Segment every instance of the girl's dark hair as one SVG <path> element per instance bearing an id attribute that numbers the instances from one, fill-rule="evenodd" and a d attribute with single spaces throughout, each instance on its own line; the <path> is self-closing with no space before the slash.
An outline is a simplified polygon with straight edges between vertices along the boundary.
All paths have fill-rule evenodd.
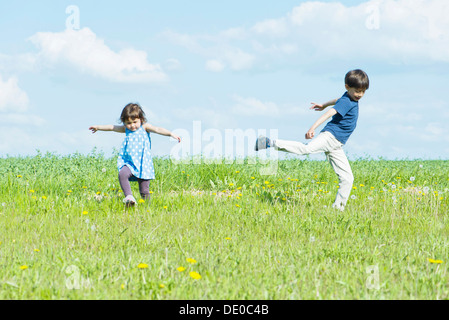
<path id="1" fill-rule="evenodd" d="M 369 88 L 369 79 L 367 74 L 363 71 L 359 69 L 357 69 L 348 72 L 345 77 L 345 84 L 352 88 L 368 90 Z"/>
<path id="2" fill-rule="evenodd" d="M 130 119 L 131 120 L 139 118 L 141 120 L 142 124 L 147 122 L 146 116 L 140 105 L 136 103 L 128 103 L 130 104 L 126 105 L 121 114 L 120 119 L 122 123 Z"/>

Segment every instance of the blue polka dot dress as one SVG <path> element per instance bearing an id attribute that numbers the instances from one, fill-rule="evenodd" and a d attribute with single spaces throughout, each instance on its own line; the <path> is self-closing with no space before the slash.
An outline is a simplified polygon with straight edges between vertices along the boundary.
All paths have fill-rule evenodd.
<path id="1" fill-rule="evenodd" d="M 153 162 L 150 150 L 151 148 L 151 142 L 150 135 L 142 126 L 137 130 L 133 132 L 133 131 L 126 129 L 126 136 L 122 144 L 122 145 L 117 162 L 117 166 L 119 171 L 126 165 L 130 170 L 134 176 L 129 180 L 134 181 L 138 179 L 147 180 L 154 180 L 155 176 Z"/>

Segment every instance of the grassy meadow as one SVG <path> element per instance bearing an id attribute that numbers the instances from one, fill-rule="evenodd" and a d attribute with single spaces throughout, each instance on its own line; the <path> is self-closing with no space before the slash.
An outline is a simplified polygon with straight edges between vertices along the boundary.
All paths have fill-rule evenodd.
<path id="1" fill-rule="evenodd" d="M 364 159 L 351 161 L 355 179 L 352 195 L 344 213 L 331 208 L 338 186 L 337 177 L 327 161 L 279 160 L 276 175 L 261 175 L 262 164 L 253 164 L 248 160 L 229 164 L 187 163 L 176 164 L 166 158 L 155 158 L 156 179 L 150 185 L 152 199 L 127 209 L 122 202 L 123 197 L 117 178 L 116 160 L 94 152 L 88 155 L 74 154 L 70 156 L 44 155 L 0 158 L 0 299 L 276 299 L 449 299 L 449 276 L 448 272 L 449 234 L 448 213 L 449 161 L 399 160 L 395 161 Z M 137 183 L 132 183 L 135 199 L 140 200 Z"/>

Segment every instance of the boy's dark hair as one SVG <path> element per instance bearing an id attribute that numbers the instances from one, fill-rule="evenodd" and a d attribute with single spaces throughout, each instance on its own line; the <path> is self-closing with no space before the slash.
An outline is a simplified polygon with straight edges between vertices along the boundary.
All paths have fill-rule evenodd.
<path id="1" fill-rule="evenodd" d="M 120 119 L 122 123 L 126 123 L 124 122 L 128 120 L 133 120 L 138 118 L 140 119 L 142 123 L 146 123 L 147 121 L 145 114 L 140 105 L 136 103 L 128 103 L 130 104 L 126 105 L 121 114 Z"/>
<path id="2" fill-rule="evenodd" d="M 348 72 L 345 77 L 345 84 L 352 88 L 368 90 L 369 88 L 369 79 L 367 74 L 363 71 L 359 69 L 357 69 Z"/>

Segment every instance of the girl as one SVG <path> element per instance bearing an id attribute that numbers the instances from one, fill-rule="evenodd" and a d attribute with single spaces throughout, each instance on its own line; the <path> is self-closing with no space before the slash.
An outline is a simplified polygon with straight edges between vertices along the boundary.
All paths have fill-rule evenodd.
<path id="1" fill-rule="evenodd" d="M 123 110 L 121 114 L 120 119 L 123 124 L 122 126 L 112 125 L 99 125 L 88 128 L 94 133 L 97 131 L 112 131 L 127 134 L 122 144 L 117 163 L 119 174 L 119 181 L 122 189 L 125 195 L 124 203 L 128 205 L 134 205 L 136 201 L 132 194 L 129 181 L 138 181 L 140 193 L 143 199 L 150 199 L 149 188 L 150 180 L 154 180 L 155 176 L 152 158 L 150 150 L 151 146 L 150 132 L 171 137 L 181 142 L 181 138 L 167 130 L 163 128 L 153 126 L 148 123 L 144 112 L 139 104 L 129 103 Z"/>

